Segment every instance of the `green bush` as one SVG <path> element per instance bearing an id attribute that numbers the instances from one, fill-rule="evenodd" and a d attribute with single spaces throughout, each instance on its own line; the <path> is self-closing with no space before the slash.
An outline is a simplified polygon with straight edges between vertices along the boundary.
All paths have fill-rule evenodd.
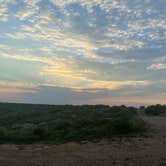
<path id="1" fill-rule="evenodd" d="M 7 106 L 0 104 L 0 108 L 4 108 L 4 111 L 0 111 L 0 126 L 3 126 L 0 129 L 0 142 L 17 143 L 33 143 L 37 142 L 58 143 L 62 143 L 72 141 L 76 141 L 91 140 L 98 139 L 107 138 L 119 135 L 127 135 L 141 133 L 145 130 L 145 123 L 137 115 L 137 109 L 133 107 L 119 106 L 113 106 L 113 107 L 101 105 L 94 105 L 74 106 L 70 105 L 62 106 L 32 105 L 16 104 L 7 104 Z"/>
<path id="2" fill-rule="evenodd" d="M 160 104 L 156 105 L 149 106 L 145 109 L 145 113 L 148 115 L 152 115 L 157 116 L 162 114 L 166 114 L 166 105 L 158 105 Z"/>
<path id="3" fill-rule="evenodd" d="M 129 117 L 121 116 L 122 117 L 118 117 L 114 119 L 113 118 L 112 125 L 112 130 L 114 134 L 125 134 L 136 133 L 143 132 L 145 129 L 145 122 L 141 119 L 137 117 L 135 117 L 131 119 Z"/>

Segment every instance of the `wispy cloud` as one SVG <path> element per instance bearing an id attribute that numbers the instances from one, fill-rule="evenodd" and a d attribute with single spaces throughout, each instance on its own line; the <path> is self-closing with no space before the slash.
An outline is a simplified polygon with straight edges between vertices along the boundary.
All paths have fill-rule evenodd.
<path id="1" fill-rule="evenodd" d="M 152 65 L 148 67 L 148 69 L 157 70 L 161 70 L 165 69 L 166 71 L 166 64 L 160 63 L 155 63 L 157 64 L 152 64 Z"/>

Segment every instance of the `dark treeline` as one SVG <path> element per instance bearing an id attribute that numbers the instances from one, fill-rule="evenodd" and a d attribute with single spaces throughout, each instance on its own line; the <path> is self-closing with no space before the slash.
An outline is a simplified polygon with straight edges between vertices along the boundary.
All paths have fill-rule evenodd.
<path id="1" fill-rule="evenodd" d="M 0 103 L 0 111 L 31 111 L 29 110 L 38 111 L 44 111 L 42 110 L 50 111 L 54 111 L 59 110 L 57 111 L 63 110 L 61 111 L 68 110 L 99 110 L 106 110 L 111 108 L 113 109 L 120 108 L 120 107 L 124 109 L 137 109 L 134 107 L 127 107 L 123 105 L 121 106 L 111 106 L 99 104 L 97 105 L 54 105 L 38 104 L 28 104 L 12 103 Z"/>

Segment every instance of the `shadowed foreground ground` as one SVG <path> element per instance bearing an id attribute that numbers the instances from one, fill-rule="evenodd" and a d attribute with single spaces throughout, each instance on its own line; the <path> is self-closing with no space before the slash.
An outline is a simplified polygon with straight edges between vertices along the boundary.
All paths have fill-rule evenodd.
<path id="1" fill-rule="evenodd" d="M 126 138 L 121 139 L 119 138 L 108 140 L 104 140 L 97 143 L 87 143 L 83 144 L 69 143 L 61 145 L 4 145 L 0 145 L 0 165 L 3 166 L 109 166 L 113 165 L 122 166 L 166 166 L 166 117 L 144 117 L 145 120 L 152 124 L 154 129 L 156 130 L 155 133 L 149 135 L 148 137 Z"/>

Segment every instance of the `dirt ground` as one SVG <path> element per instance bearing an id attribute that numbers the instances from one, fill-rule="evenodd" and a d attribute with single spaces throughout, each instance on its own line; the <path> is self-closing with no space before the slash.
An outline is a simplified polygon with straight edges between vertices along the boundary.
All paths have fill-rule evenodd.
<path id="1" fill-rule="evenodd" d="M 69 143 L 61 145 L 6 145 L 0 145 L 0 166 L 110 166 L 114 165 L 119 166 L 166 166 L 166 117 L 142 117 L 152 125 L 155 131 L 147 136 L 143 137 L 123 138 L 116 138 L 108 140 L 103 140 L 99 142 L 95 143 L 87 143 L 83 144 Z"/>

